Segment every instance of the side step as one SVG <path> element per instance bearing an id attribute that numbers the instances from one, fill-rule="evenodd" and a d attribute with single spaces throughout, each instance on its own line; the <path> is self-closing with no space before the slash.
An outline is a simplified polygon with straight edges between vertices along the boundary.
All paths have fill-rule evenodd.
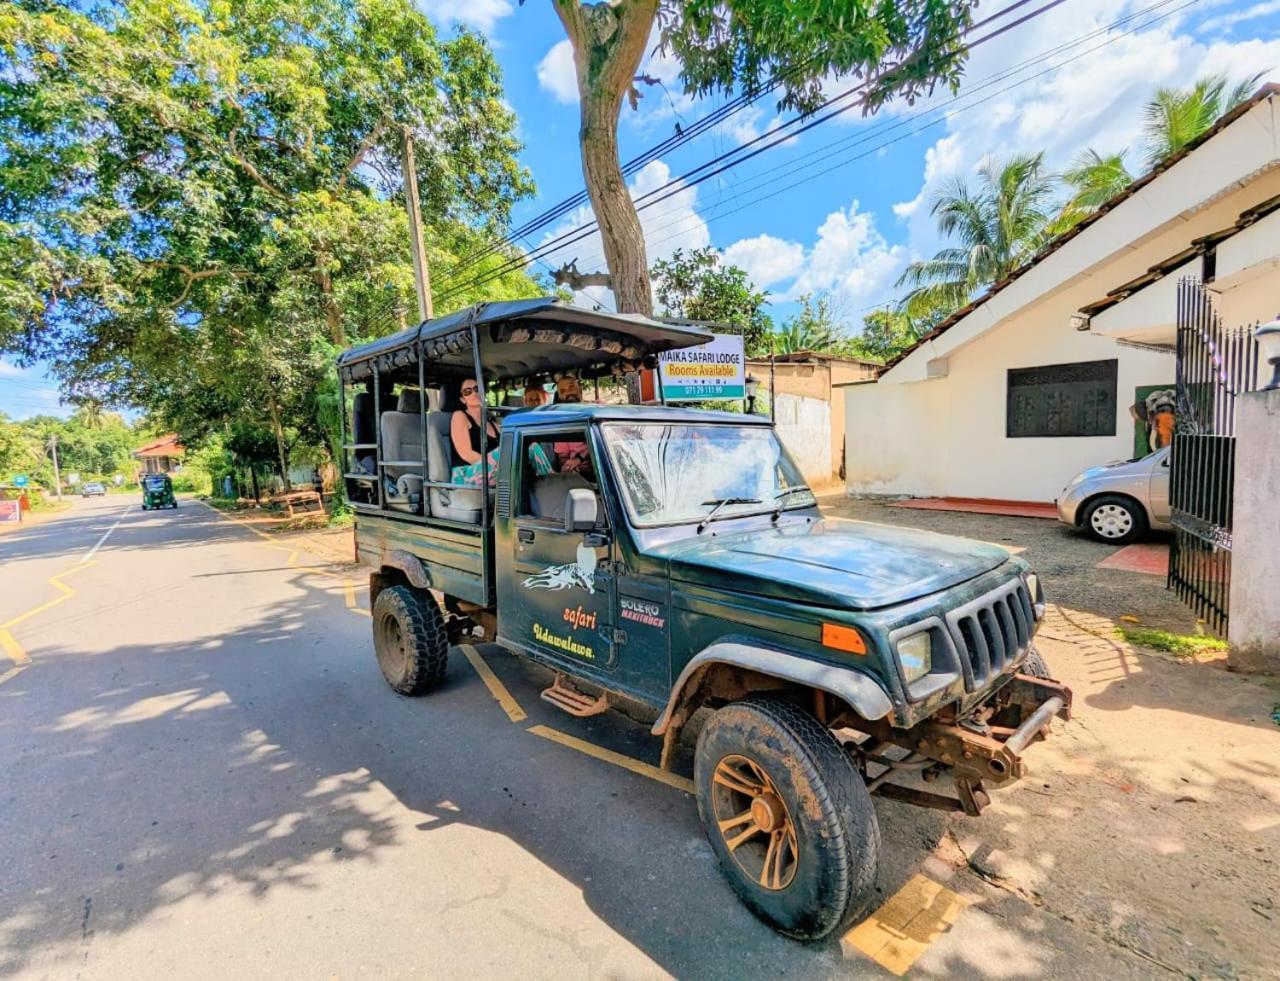
<path id="1" fill-rule="evenodd" d="M 607 696 L 603 693 L 594 698 L 574 688 L 564 674 L 557 672 L 554 684 L 540 693 L 540 697 L 544 700 L 571 715 L 580 718 L 598 715 L 608 710 L 609 706 Z"/>

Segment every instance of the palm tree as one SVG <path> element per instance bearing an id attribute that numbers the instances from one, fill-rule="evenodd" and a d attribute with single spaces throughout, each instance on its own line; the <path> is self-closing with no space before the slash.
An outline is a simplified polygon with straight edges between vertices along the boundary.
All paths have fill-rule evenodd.
<path id="1" fill-rule="evenodd" d="M 899 307 L 912 318 L 923 319 L 962 307 L 975 292 L 1002 279 L 1029 259 L 1046 239 L 1055 180 L 1043 169 L 1043 152 L 1031 155 L 1016 155 L 1003 162 L 988 157 L 978 168 L 979 186 L 975 193 L 961 177 L 935 199 L 931 210 L 941 233 L 959 244 L 939 251 L 933 258 L 910 264 L 895 285 L 910 288 Z"/>
<path id="2" fill-rule="evenodd" d="M 847 334 L 838 322 L 829 297 L 805 294 L 797 298 L 801 308 L 794 316 L 786 321 L 772 334 L 773 352 L 783 354 L 809 351 L 830 352 L 847 342 Z"/>
<path id="3" fill-rule="evenodd" d="M 1227 74 L 1216 74 L 1200 77 L 1188 88 L 1159 88 L 1145 109 L 1146 122 L 1144 129 L 1147 163 L 1154 166 L 1178 152 L 1208 129 L 1223 115 L 1247 99 L 1268 71 L 1264 71 L 1243 80 L 1228 90 L 1229 80 Z"/>
<path id="4" fill-rule="evenodd" d="M 1071 193 L 1049 230 L 1051 235 L 1061 234 L 1098 209 L 1129 185 L 1133 179 L 1124 162 L 1125 151 L 1104 155 L 1091 147 L 1080 155 L 1060 177 Z"/>

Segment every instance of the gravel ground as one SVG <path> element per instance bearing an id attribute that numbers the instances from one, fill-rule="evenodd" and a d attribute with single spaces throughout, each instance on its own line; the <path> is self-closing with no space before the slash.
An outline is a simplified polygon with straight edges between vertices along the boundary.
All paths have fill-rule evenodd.
<path id="1" fill-rule="evenodd" d="M 1097 564 L 1115 553 L 1116 547 L 1096 542 L 1058 522 L 1044 519 L 908 509 L 869 500 L 848 498 L 839 493 L 820 497 L 821 508 L 828 515 L 924 529 L 1024 549 L 1020 554 L 1039 572 L 1049 602 L 1114 620 L 1122 616 L 1137 617 L 1142 625 L 1183 633 L 1196 633 L 1196 615 L 1165 587 L 1163 578 L 1147 574 L 1097 568 Z M 1147 542 L 1169 542 L 1169 533 L 1153 532 Z"/>

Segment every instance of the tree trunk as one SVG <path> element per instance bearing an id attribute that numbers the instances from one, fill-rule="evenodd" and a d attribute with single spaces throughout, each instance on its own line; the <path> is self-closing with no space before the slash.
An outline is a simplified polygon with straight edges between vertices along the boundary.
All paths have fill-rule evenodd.
<path id="1" fill-rule="evenodd" d="M 256 467 L 251 465 L 250 468 L 250 474 L 252 482 L 252 486 L 255 503 L 260 503 L 260 490 L 256 471 Z"/>
<path id="2" fill-rule="evenodd" d="M 555 5 L 573 47 L 581 104 L 580 145 L 584 178 L 597 222 L 619 312 L 652 315 L 653 307 L 647 257 L 642 228 L 621 170 L 617 138 L 618 118 L 623 97 L 633 82 L 657 13 L 658 0 L 617 0 L 583 5 L 577 0 L 556 0 Z"/>
<path id="3" fill-rule="evenodd" d="M 314 273 L 314 278 L 321 294 L 321 303 L 327 326 L 330 341 L 337 346 L 346 347 L 347 343 L 343 326 L 341 311 L 334 297 L 332 280 L 328 272 L 318 269 Z"/>
<path id="4" fill-rule="evenodd" d="M 275 399 L 271 398 L 269 402 L 269 410 L 278 453 L 278 463 L 282 480 L 284 492 L 288 494 L 291 490 L 291 485 L 288 473 L 288 464 L 283 431 L 279 416 L 278 408 Z"/>

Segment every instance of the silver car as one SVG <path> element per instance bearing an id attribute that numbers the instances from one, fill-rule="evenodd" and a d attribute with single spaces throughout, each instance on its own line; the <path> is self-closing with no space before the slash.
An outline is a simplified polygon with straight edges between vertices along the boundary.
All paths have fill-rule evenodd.
<path id="1" fill-rule="evenodd" d="M 1150 528 L 1169 527 L 1169 471 L 1170 447 L 1165 447 L 1139 459 L 1092 467 L 1078 474 L 1069 482 L 1056 502 L 1060 521 L 1081 528 L 1098 540 L 1112 544 L 1127 544 L 1139 538 Z"/>

